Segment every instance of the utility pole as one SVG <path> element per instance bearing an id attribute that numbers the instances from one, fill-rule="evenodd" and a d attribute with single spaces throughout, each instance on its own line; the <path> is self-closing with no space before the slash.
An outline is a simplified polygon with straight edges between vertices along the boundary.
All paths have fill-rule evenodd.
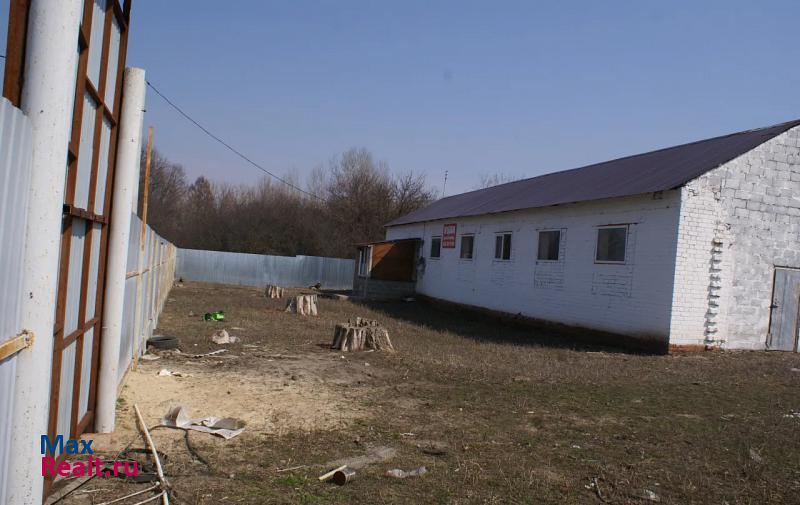
<path id="1" fill-rule="evenodd" d="M 443 187 L 442 192 L 442 199 L 445 195 L 445 193 L 448 175 L 448 171 L 446 170 L 445 170 Z"/>
<path id="2" fill-rule="evenodd" d="M 143 310 L 147 310 L 143 303 L 143 287 L 144 263 L 146 242 L 147 218 L 152 151 L 153 133 L 153 127 L 148 127 L 148 138 L 146 150 L 145 169 L 143 187 L 138 261 L 137 266 L 135 314 L 133 352 L 133 362 L 132 367 L 135 371 L 138 367 L 140 345 L 145 329 L 143 326 Z"/>
<path id="3" fill-rule="evenodd" d="M 146 150 L 145 172 L 143 193 L 142 216 L 141 215 L 142 223 L 141 232 L 143 237 L 146 229 L 148 207 L 149 187 L 150 171 L 152 155 L 153 127 L 152 126 L 148 128 L 148 140 Z M 141 247 L 144 248 L 143 241 Z"/>

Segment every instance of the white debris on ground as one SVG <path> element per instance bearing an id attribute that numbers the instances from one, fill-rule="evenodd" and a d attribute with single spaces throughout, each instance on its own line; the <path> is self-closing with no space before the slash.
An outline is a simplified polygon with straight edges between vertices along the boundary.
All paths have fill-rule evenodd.
<path id="1" fill-rule="evenodd" d="M 385 476 L 395 478 L 403 479 L 408 477 L 417 476 L 421 476 L 427 473 L 427 470 L 425 466 L 423 466 L 410 470 L 394 469 L 388 470 L 385 474 Z"/>
<path id="2" fill-rule="evenodd" d="M 191 419 L 185 406 L 177 406 L 170 409 L 168 413 L 161 419 L 160 426 L 186 430 L 194 430 L 219 436 L 227 440 L 239 435 L 244 431 L 243 422 L 234 418 L 222 418 L 214 416 L 210 416 L 200 419 Z"/>
<path id="3" fill-rule="evenodd" d="M 214 343 L 221 345 L 229 344 L 234 343 L 239 341 L 239 337 L 229 335 L 229 333 L 224 329 L 215 331 L 211 338 Z"/>
<path id="4" fill-rule="evenodd" d="M 158 376 L 164 376 L 185 377 L 191 377 L 191 374 L 179 372 L 172 371 L 168 369 L 164 368 L 157 373 Z"/>

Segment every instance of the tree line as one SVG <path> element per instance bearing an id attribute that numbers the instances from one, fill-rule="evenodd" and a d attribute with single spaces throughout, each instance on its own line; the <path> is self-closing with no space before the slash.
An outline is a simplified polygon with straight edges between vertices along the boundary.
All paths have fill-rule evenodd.
<path id="1" fill-rule="evenodd" d="M 305 188 L 314 197 L 300 192 L 280 182 L 265 177 L 254 185 L 234 185 L 212 182 L 203 176 L 190 183 L 182 166 L 170 160 L 155 148 L 151 157 L 147 221 L 156 232 L 179 247 L 185 248 L 278 255 L 308 255 L 351 258 L 354 254 L 354 244 L 384 239 L 384 224 L 393 219 L 425 206 L 435 199 L 435 192 L 427 185 L 423 174 L 412 172 L 392 172 L 385 161 L 376 161 L 368 149 L 354 148 L 331 160 L 328 165 L 314 169 Z M 140 181 L 139 208 L 141 213 L 145 170 L 143 155 Z M 297 177 L 289 176 L 288 180 L 296 187 L 301 185 Z"/>

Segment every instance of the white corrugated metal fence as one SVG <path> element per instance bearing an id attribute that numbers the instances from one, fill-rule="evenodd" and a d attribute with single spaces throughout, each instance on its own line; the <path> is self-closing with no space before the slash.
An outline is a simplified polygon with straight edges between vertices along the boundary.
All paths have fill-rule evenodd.
<path id="1" fill-rule="evenodd" d="M 0 209 L 0 283 L 3 287 L 0 291 L 0 307 L 3 315 L 0 319 L 0 344 L 21 332 L 21 291 L 26 224 L 26 212 L 30 179 L 31 133 L 30 123 L 23 113 L 4 98 L 0 98 Z M 8 461 L 14 403 L 16 361 L 16 354 L 0 360 L 0 503 L 7 503 L 6 490 L 9 470 Z"/>
<path id="2" fill-rule="evenodd" d="M 146 340 L 152 336 L 175 276 L 176 247 L 147 226 L 144 235 L 144 248 L 141 247 L 141 221 L 136 215 L 132 215 L 126 279 L 125 284 L 125 297 L 123 313 L 123 325 L 119 361 L 119 382 L 123 379 L 124 375 L 133 359 L 138 358 L 146 348 Z M 137 304 L 137 292 L 142 294 Z M 137 290 L 137 283 L 141 283 L 141 287 Z"/>
<path id="3" fill-rule="evenodd" d="M 346 259 L 310 256 L 276 256 L 187 249 L 178 249 L 177 276 L 190 280 L 214 283 L 256 286 L 260 287 L 271 284 L 289 287 L 305 287 L 320 283 L 324 289 L 352 289 L 355 262 L 351 259 Z"/>

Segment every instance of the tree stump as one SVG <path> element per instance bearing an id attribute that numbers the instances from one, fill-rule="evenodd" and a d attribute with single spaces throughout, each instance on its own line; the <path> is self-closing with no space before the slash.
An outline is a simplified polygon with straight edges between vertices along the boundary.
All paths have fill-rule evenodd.
<path id="1" fill-rule="evenodd" d="M 272 299 L 276 299 L 283 298 L 284 288 L 279 286 L 273 285 L 267 285 L 265 292 L 265 297 Z"/>
<path id="2" fill-rule="evenodd" d="M 365 350 L 366 349 L 394 351 L 387 330 L 379 325 L 377 321 L 359 318 L 355 320 L 336 325 L 331 349 L 340 350 L 344 352 Z"/>
<path id="3" fill-rule="evenodd" d="M 302 315 L 310 315 L 315 316 L 318 314 L 317 305 L 317 295 L 299 295 L 290 299 L 285 310 L 287 312 L 293 312 Z"/>

